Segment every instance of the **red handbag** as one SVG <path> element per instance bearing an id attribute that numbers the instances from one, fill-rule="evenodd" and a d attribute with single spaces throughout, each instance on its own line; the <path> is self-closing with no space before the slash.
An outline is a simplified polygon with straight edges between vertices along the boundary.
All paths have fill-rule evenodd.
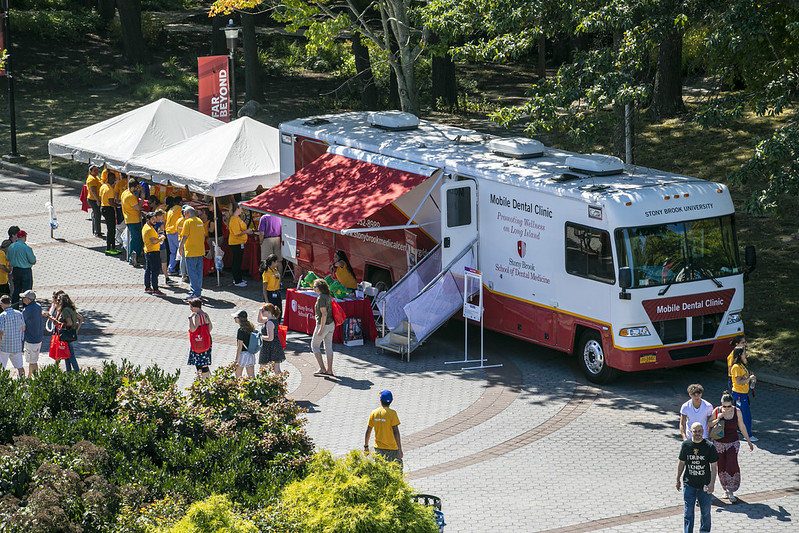
<path id="1" fill-rule="evenodd" d="M 54 332 L 51 338 L 49 350 L 49 357 L 55 360 L 64 360 L 69 359 L 71 355 L 67 341 L 61 341 L 58 334 Z"/>
<path id="2" fill-rule="evenodd" d="M 200 317 L 201 323 L 197 329 L 189 332 L 191 350 L 196 353 L 201 353 L 206 351 L 211 348 L 211 341 L 210 332 L 204 316 L 201 313 Z"/>
<path id="3" fill-rule="evenodd" d="M 332 314 L 334 323 L 337 327 L 343 324 L 347 317 L 343 309 L 336 301 L 331 299 L 332 307 Z"/>
<path id="4" fill-rule="evenodd" d="M 278 325 L 278 337 L 281 345 L 283 349 L 285 349 L 287 345 L 287 326 L 283 325 Z"/>

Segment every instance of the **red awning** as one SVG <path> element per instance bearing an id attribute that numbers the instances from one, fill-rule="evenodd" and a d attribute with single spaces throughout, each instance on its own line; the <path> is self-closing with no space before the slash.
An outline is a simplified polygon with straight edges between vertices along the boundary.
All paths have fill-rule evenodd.
<path id="1" fill-rule="evenodd" d="M 285 180 L 248 202 L 242 202 L 242 206 L 260 212 L 273 214 L 336 231 L 348 229 L 392 202 L 426 180 L 429 176 L 394 169 L 338 155 L 326 153 Z"/>

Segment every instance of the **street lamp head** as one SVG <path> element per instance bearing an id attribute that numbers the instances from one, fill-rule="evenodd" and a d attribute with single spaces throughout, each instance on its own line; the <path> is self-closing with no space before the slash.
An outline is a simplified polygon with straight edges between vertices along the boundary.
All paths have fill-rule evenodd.
<path id="1" fill-rule="evenodd" d="M 233 19 L 229 19 L 229 24 L 225 27 L 221 29 L 225 34 L 227 46 L 231 54 L 236 47 L 240 30 L 241 28 L 233 25 Z"/>

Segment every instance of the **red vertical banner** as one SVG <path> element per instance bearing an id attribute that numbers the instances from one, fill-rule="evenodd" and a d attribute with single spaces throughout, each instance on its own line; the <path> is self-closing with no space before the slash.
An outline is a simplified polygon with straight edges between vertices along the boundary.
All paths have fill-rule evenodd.
<path id="1" fill-rule="evenodd" d="M 5 25 L 4 14 L 0 12 L 0 54 L 2 54 L 5 49 Z M 0 76 L 5 76 L 6 72 L 5 68 L 0 68 Z"/>
<path id="2" fill-rule="evenodd" d="M 199 111 L 212 117 L 226 122 L 230 122 L 230 88 L 228 56 L 209 56 L 207 57 L 198 57 L 199 103 Z"/>

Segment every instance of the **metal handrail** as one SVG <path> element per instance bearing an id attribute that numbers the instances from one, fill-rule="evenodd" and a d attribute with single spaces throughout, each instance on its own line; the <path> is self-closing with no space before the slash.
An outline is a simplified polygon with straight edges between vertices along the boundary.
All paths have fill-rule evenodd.
<path id="1" fill-rule="evenodd" d="M 455 263 L 461 259 L 467 252 L 471 250 L 478 240 L 477 236 L 444 268 L 442 268 L 441 272 L 434 277 L 409 303 L 412 302 L 431 288 L 453 267 Z"/>
<path id="2" fill-rule="evenodd" d="M 441 243 L 437 243 L 428 253 L 422 260 L 418 262 L 395 284 L 387 290 L 385 292 L 381 298 L 375 301 L 378 303 L 385 300 L 386 297 L 392 289 L 401 285 L 405 279 L 409 279 L 409 275 L 412 273 L 433 256 L 434 252 L 441 247 Z"/>

